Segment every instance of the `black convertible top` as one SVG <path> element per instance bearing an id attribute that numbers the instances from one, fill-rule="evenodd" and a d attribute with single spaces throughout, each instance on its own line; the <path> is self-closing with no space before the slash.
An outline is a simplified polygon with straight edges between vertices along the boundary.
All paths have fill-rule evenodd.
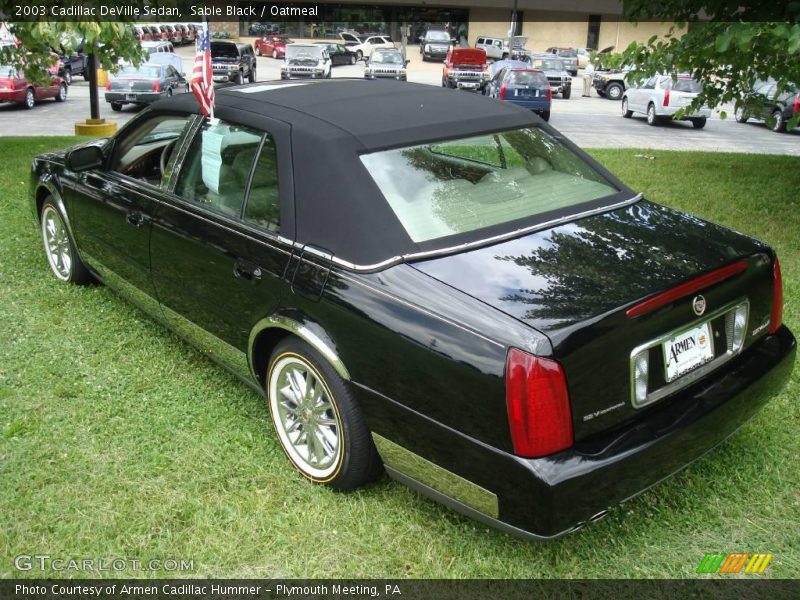
<path id="1" fill-rule="evenodd" d="M 294 232 L 282 232 L 300 243 L 312 245 L 331 253 L 340 260 L 358 265 L 374 265 L 396 257 L 472 241 L 462 236 L 418 244 L 411 240 L 359 158 L 360 154 L 391 148 L 531 126 L 548 127 L 530 111 L 476 94 L 447 90 L 433 86 L 387 80 L 321 80 L 305 81 L 290 80 L 258 83 L 218 89 L 216 93 L 216 117 L 243 125 L 264 129 L 272 120 L 291 126 L 292 161 L 294 172 Z M 182 94 L 153 104 L 153 111 L 198 113 L 198 105 L 192 94 Z M 466 237 L 479 239 L 502 231 L 473 232 Z"/>

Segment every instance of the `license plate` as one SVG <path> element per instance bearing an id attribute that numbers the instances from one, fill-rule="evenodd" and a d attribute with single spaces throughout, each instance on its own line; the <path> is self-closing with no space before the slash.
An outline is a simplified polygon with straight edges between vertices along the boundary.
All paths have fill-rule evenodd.
<path id="1" fill-rule="evenodd" d="M 226 76 L 213 76 L 213 81 L 218 82 L 224 82 L 228 80 L 228 77 Z"/>
<path id="2" fill-rule="evenodd" d="M 538 97 L 538 90 L 516 89 L 515 92 L 515 96 L 520 97 Z"/>
<path id="3" fill-rule="evenodd" d="M 477 88 L 479 84 L 475 83 L 467 83 L 463 82 L 458 85 L 463 88 Z"/>
<path id="4" fill-rule="evenodd" d="M 137 95 L 135 94 L 126 94 L 125 96 L 125 100 L 128 102 L 135 102 L 137 98 Z"/>
<path id="5" fill-rule="evenodd" d="M 665 379 L 668 383 L 714 358 L 713 345 L 709 324 L 705 323 L 689 330 L 685 331 L 663 343 L 665 366 Z"/>

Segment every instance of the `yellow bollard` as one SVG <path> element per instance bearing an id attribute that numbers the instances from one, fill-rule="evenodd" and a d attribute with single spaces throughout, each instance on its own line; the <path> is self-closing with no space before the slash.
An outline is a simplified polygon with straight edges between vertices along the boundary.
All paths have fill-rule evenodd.
<path id="1" fill-rule="evenodd" d="M 108 73 L 106 70 L 98 68 L 96 72 L 97 82 L 98 87 L 104 87 L 108 80 Z"/>

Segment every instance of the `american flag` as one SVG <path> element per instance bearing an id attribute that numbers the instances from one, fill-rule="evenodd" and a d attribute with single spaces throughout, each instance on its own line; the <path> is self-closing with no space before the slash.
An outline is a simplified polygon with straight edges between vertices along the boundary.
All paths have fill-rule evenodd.
<path id="1" fill-rule="evenodd" d="M 215 96 L 212 75 L 210 44 L 210 39 L 207 21 L 203 21 L 202 32 L 197 44 L 197 52 L 194 63 L 190 86 L 200 106 L 201 112 L 206 116 L 213 116 L 214 100 Z"/>

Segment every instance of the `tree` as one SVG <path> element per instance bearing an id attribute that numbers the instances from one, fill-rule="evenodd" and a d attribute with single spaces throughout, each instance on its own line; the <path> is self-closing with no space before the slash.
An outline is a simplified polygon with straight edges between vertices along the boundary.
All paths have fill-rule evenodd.
<path id="1" fill-rule="evenodd" d="M 702 92 L 687 111 L 708 103 L 713 108 L 730 101 L 737 102 L 752 89 L 757 79 L 774 78 L 777 83 L 776 94 L 795 90 L 800 82 L 800 1 L 776 2 L 713 0 L 626 0 L 624 17 L 632 21 L 649 20 L 672 21 L 676 23 L 665 38 L 654 36 L 645 43 L 632 42 L 620 55 L 604 62 L 628 65 L 632 67 L 626 78 L 630 83 L 657 73 L 689 73 L 704 84 Z M 800 113 L 790 121 L 790 126 L 796 126 L 800 118 Z"/>
<path id="2" fill-rule="evenodd" d="M 7 23 L 8 29 L 17 38 L 18 44 L 0 48 L 0 64 L 10 65 L 22 71 L 28 81 L 41 82 L 48 76 L 43 67 L 51 67 L 58 58 L 51 53 L 74 54 L 80 46 L 89 57 L 90 107 L 91 119 L 99 118 L 97 95 L 96 67 L 111 71 L 123 60 L 139 65 L 143 60 L 141 45 L 130 24 L 123 21 L 81 21 L 59 22 L 30 21 Z"/>

